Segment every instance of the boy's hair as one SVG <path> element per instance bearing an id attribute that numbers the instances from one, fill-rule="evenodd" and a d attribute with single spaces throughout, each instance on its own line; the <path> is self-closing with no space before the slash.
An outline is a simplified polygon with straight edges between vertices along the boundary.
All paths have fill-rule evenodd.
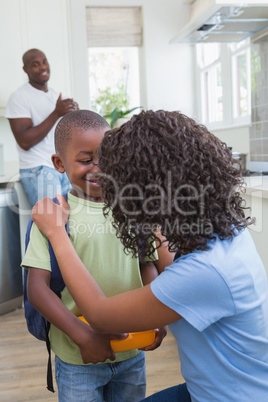
<path id="1" fill-rule="evenodd" d="M 55 147 L 56 151 L 59 155 L 63 155 L 67 145 L 71 142 L 72 138 L 75 134 L 75 130 L 72 129 L 77 128 L 85 131 L 90 130 L 97 130 L 101 128 L 110 128 L 110 127 L 106 120 L 100 115 L 92 111 L 88 110 L 77 110 L 69 113 L 62 118 L 57 125 L 55 131 Z"/>
<path id="2" fill-rule="evenodd" d="M 150 254 L 153 249 L 152 243 L 157 225 L 161 227 L 162 233 L 166 236 L 171 249 L 181 248 L 182 253 L 186 254 L 195 250 L 206 250 L 208 239 L 215 239 L 215 233 L 221 239 L 230 239 L 253 221 L 249 218 L 245 218 L 243 200 L 239 192 L 243 184 L 242 174 L 227 145 L 208 131 L 206 127 L 177 111 L 171 112 L 161 110 L 157 111 L 143 111 L 118 128 L 106 132 L 99 150 L 99 166 L 103 173 L 100 181 L 102 185 L 106 215 L 111 208 L 117 234 L 126 248 L 137 256 L 137 244 L 141 241 L 145 244 L 144 255 Z"/>

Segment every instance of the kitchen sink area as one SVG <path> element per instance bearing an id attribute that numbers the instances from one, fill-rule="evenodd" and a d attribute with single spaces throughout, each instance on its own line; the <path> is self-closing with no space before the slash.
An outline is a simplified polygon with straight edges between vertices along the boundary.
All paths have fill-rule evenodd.
<path id="1" fill-rule="evenodd" d="M 268 171 L 253 171 L 247 170 L 243 172 L 243 176 L 247 177 L 250 176 L 268 176 Z"/>
<path id="2" fill-rule="evenodd" d="M 22 306 L 22 296 L 23 292 L 22 281 L 22 272 L 20 267 L 21 259 L 20 230 L 18 210 L 18 202 L 17 195 L 14 189 L 4 188 L 0 188 L 0 315 L 4 314 L 14 309 Z"/>

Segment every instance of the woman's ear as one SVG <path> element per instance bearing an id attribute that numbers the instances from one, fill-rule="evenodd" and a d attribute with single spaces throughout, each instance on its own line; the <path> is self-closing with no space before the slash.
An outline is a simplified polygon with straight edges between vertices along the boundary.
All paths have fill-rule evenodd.
<path id="1" fill-rule="evenodd" d="M 65 171 L 64 164 L 63 166 L 63 161 L 60 155 L 56 154 L 53 154 L 51 158 L 53 164 L 56 170 L 60 173 L 64 173 Z"/>

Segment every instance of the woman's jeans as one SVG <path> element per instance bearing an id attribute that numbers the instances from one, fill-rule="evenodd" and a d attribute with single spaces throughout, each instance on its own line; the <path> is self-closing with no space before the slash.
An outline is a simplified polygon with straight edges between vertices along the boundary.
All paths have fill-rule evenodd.
<path id="1" fill-rule="evenodd" d="M 143 402 L 191 402 L 190 394 L 189 393 L 186 386 L 186 382 L 182 384 L 170 388 L 164 389 L 164 390 L 150 396 L 142 401 Z"/>
<path id="2" fill-rule="evenodd" d="M 36 204 L 36 202 L 46 196 L 50 198 L 54 198 L 56 194 L 63 194 L 68 192 L 71 188 L 71 186 L 66 173 L 60 174 L 56 169 L 46 166 L 42 165 L 34 168 L 28 169 L 20 169 L 20 179 L 32 207 Z"/>
<path id="3" fill-rule="evenodd" d="M 145 397 L 146 389 L 146 378 L 145 355 L 142 351 L 139 355 L 121 362 L 86 365 L 74 365 L 66 363 L 61 360 L 56 356 L 55 359 L 55 369 L 59 402 L 136 402 L 140 401 Z"/>

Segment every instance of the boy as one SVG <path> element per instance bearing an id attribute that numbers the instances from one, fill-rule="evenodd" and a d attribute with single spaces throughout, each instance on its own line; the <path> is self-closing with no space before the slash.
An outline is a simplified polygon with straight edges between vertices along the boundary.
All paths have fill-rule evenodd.
<path id="1" fill-rule="evenodd" d="M 21 266 L 29 268 L 28 283 L 28 297 L 30 302 L 51 324 L 50 335 L 51 347 L 55 354 L 55 370 L 59 397 L 59 401 L 138 401 L 144 398 L 146 385 L 144 352 L 135 350 L 114 354 L 110 345 L 110 339 L 123 339 L 127 335 L 103 334 L 96 334 L 89 326 L 77 318 L 81 313 L 65 287 L 60 299 L 50 290 L 50 261 L 47 240 L 33 224 L 28 247 Z M 125 253 L 120 241 L 116 236 L 110 219 L 104 218 L 102 190 L 97 180 L 101 174 L 98 164 L 97 150 L 105 132 L 110 129 L 109 125 L 99 114 L 86 110 L 79 110 L 64 116 L 58 124 L 55 131 L 55 146 L 57 154 L 52 155 L 52 159 L 55 169 L 62 174 L 66 172 L 72 187 L 67 199 L 70 206 L 69 227 L 70 238 L 74 247 L 84 264 L 98 282 L 107 296 L 140 287 L 158 276 L 153 262 L 143 262 L 139 268 L 139 260 Z M 161 342 L 166 330 L 162 329 L 157 334 L 156 340 L 150 349 L 156 348 Z M 97 365 L 87 363 L 101 363 Z"/>

